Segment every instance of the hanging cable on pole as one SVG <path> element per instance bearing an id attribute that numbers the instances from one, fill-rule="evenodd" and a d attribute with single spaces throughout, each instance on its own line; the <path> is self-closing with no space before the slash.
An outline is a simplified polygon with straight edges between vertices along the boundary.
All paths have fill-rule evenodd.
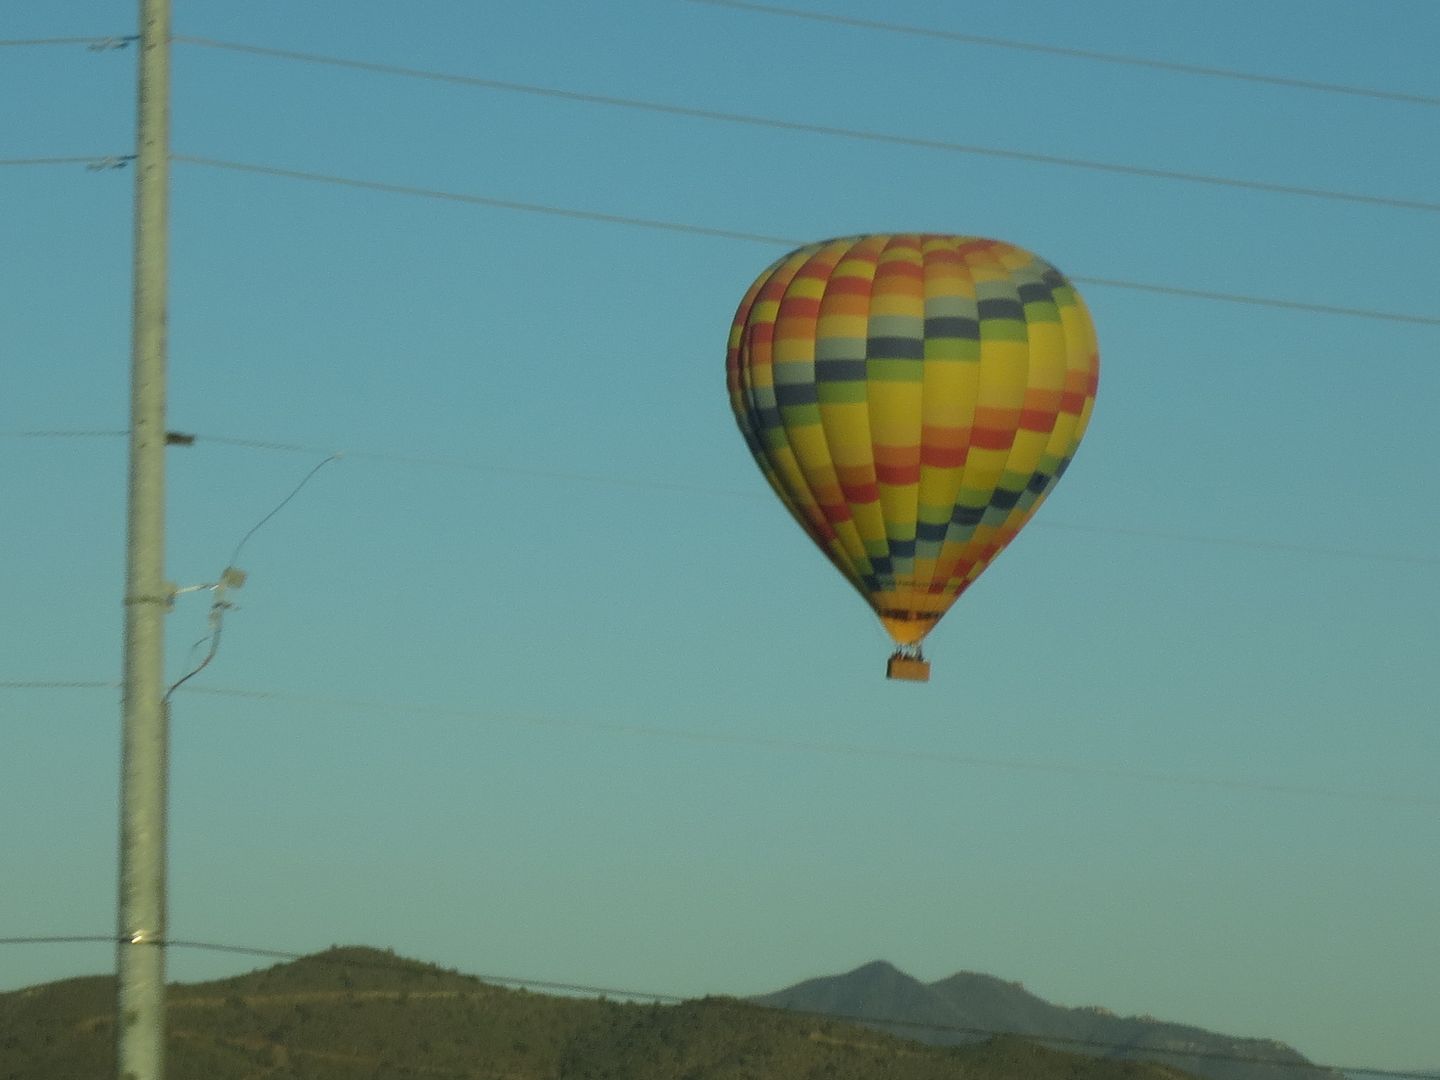
<path id="1" fill-rule="evenodd" d="M 292 500 L 324 466 L 343 457 L 338 450 L 315 465 L 285 498 L 254 525 L 241 539 L 232 553 L 230 560 L 216 582 L 175 589 L 174 595 L 199 591 L 210 591 L 213 597 L 209 615 L 209 633 L 195 644 L 191 649 L 208 644 L 209 648 L 202 660 L 167 689 L 163 701 L 167 710 L 173 693 L 206 668 L 215 659 L 220 646 L 225 614 L 236 606 L 226 598 L 229 590 L 241 588 L 247 580 L 247 574 L 236 566 L 240 553 L 251 538 Z M 167 440 L 171 445 L 192 445 L 195 439 L 194 435 L 170 431 Z"/>

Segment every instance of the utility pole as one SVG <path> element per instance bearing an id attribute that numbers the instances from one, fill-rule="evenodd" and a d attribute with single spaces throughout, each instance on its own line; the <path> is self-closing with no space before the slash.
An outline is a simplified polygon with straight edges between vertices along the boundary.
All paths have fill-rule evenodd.
<path id="1" fill-rule="evenodd" d="M 164 577 L 168 209 L 170 0 L 139 0 L 140 15 L 133 274 L 132 354 L 124 637 L 117 956 L 116 1076 L 121 1080 L 163 1080 L 165 1040 L 166 856 L 168 707 L 164 699 L 164 619 L 174 593 Z"/>

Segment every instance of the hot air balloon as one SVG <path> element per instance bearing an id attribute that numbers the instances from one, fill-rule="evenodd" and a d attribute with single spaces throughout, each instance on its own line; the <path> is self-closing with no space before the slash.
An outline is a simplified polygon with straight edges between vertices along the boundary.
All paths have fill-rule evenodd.
<path id="1" fill-rule="evenodd" d="M 838 238 L 801 247 L 767 267 L 746 292 L 731 326 L 727 359 L 728 390 L 738 425 L 765 478 L 801 527 L 872 608 L 897 646 L 886 667 L 889 677 L 924 681 L 930 674 L 921 646 L 927 634 L 1030 519 L 1069 464 L 1091 416 L 1099 376 L 1095 331 L 1083 300 L 1068 280 L 1045 260 L 1008 243 L 975 237 L 926 234 L 879 234 Z"/>

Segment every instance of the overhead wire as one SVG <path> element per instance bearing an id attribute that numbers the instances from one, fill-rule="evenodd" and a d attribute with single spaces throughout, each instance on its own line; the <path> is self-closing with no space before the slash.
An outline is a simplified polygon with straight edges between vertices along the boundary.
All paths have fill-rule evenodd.
<path id="1" fill-rule="evenodd" d="M 326 184 L 399 195 L 693 235 L 760 243 L 793 248 L 808 241 L 795 238 L 584 210 L 342 176 L 325 173 L 184 154 L 172 154 L 173 161 L 218 169 Z M 1071 282 L 1277 309 L 1430 326 L 1440 326 L 1440 316 L 1385 311 L 1136 282 L 1118 279 L 1069 275 Z"/>
<path id="2" fill-rule="evenodd" d="M 1440 108 L 1440 96 L 1324 81 L 1187 62 L 1090 49 L 974 33 L 821 12 L 743 0 L 689 0 L 694 3 L 752 13 L 786 17 L 865 30 L 1000 49 L 1095 62 L 1236 82 L 1371 99 Z M 12 37 L 0 40 L 0 47 L 85 45 L 94 50 L 123 49 L 140 39 L 137 35 L 105 35 L 86 37 Z M 170 40 L 183 43 L 203 43 L 213 39 L 176 34 Z"/>
<path id="3" fill-rule="evenodd" d="M 1052 1046 L 1070 1046 L 1084 1049 L 1127 1052 L 1140 1060 L 1176 1058 L 1262 1065 L 1282 1069 L 1360 1074 L 1406 1080 L 1433 1080 L 1432 1073 L 1367 1066 L 1342 1066 L 1299 1060 L 1225 1051 L 1143 1045 L 1099 1039 L 1028 1032 L 989 1026 L 952 1024 L 870 1014 L 795 1008 L 732 995 L 688 996 L 664 992 L 487 973 L 471 974 L 419 960 L 383 956 L 369 949 L 360 957 L 331 951 L 316 953 L 197 940 L 164 938 L 146 942 L 156 948 L 189 950 L 345 969 L 420 972 L 471 980 L 484 984 L 526 988 L 596 998 L 675 1005 L 723 1002 L 735 1008 L 828 1021 L 986 1038 L 1015 1038 Z M 117 935 L 38 935 L 0 937 L 0 946 L 63 944 L 121 944 Z M 1154 1021 L 1157 1027 L 1178 1026 L 1170 1021 Z"/>
<path id="4" fill-rule="evenodd" d="M 649 478 L 626 477 L 597 473 L 520 467 L 461 457 L 347 449 L 339 452 L 319 445 L 194 433 L 183 435 L 194 442 L 270 452 L 349 458 L 425 468 L 459 469 L 491 475 L 703 495 L 769 502 L 768 493 L 763 490 L 744 490 Z M 1062 529 L 1082 532 L 1241 548 L 1343 559 L 1440 567 L 1440 556 L 1369 548 L 1342 548 L 1231 536 L 1065 522 L 1041 518 L 1030 525 L 1037 529 Z M 91 436 L 124 437 L 127 431 L 0 431 L 0 438 L 58 438 Z"/>
<path id="5" fill-rule="evenodd" d="M 1168 285 L 1159 285 L 1105 277 L 1073 276 L 1071 280 L 1080 283 L 1164 295 L 1335 316 L 1344 316 L 1418 325 L 1440 326 L 1440 316 L 1434 316 L 1314 303 Z"/>
<path id="6" fill-rule="evenodd" d="M 138 40 L 138 35 L 126 35 L 96 36 L 79 36 L 18 39 L 0 39 L 0 47 L 23 47 L 85 45 L 92 51 L 101 51 L 124 48 Z"/>
<path id="7" fill-rule="evenodd" d="M 360 189 L 496 208 L 547 214 L 555 216 L 662 230 L 681 233 L 772 244 L 789 244 L 793 242 L 762 234 L 566 208 L 478 195 L 354 178 L 322 173 L 183 154 L 171 154 L 173 161 L 233 171 L 318 182 Z"/>
<path id="8" fill-rule="evenodd" d="M 1106 173 L 1255 191 L 1264 193 L 1427 212 L 1440 212 L 1440 202 L 1368 194 L 1038 153 L 1010 148 L 980 146 L 944 140 L 689 107 L 660 102 L 580 92 L 344 58 L 192 36 L 176 36 L 175 43 L 326 66 L 620 108 L 791 132 L 1063 167 Z"/>
<path id="9" fill-rule="evenodd" d="M 406 716 L 420 714 L 532 727 L 546 727 L 695 742 L 704 744 L 755 747 L 778 751 L 911 761 L 971 768 L 1073 775 L 1104 779 L 1119 779 L 1159 784 L 1411 806 L 1440 807 L 1440 796 L 1426 796 L 1394 791 L 1366 791 L 1310 785 L 1255 781 L 1124 767 L 951 753 L 690 729 L 678 729 L 644 723 L 618 723 L 545 716 L 497 714 L 470 709 L 430 704 L 226 688 L 196 687 L 195 692 L 213 696 L 355 708 Z"/>
<path id="10" fill-rule="evenodd" d="M 457 468 L 500 475 L 575 482 L 769 501 L 769 492 L 714 487 L 647 478 L 640 479 L 581 472 L 514 467 L 464 458 L 358 450 L 345 450 L 346 457 L 424 467 Z M 1440 556 L 1355 548 L 1341 548 L 1173 531 L 1090 525 L 1038 519 L 1031 524 L 1038 528 L 1053 528 L 1112 535 L 1120 535 L 1339 558 L 1433 566 L 1440 566 Z M 198 442 L 277 452 L 313 454 L 328 452 L 324 448 L 310 445 L 224 437 L 197 433 L 193 436 Z"/>
<path id="11" fill-rule="evenodd" d="M 1423 94 L 1305 79 L 1212 66 L 1056 45 L 847 16 L 742 0 L 688 0 L 692 3 L 753 13 L 781 16 L 866 30 L 1089 61 L 1195 76 L 1440 108 L 1440 97 Z"/>
<path id="12" fill-rule="evenodd" d="M 252 537 L 290 503 L 325 466 L 344 457 L 343 451 L 333 451 L 315 465 L 278 504 L 259 520 L 239 541 L 231 555 L 228 566 L 233 568 L 238 561 L 240 553 Z"/>
<path id="13" fill-rule="evenodd" d="M 122 685 L 118 680 L 15 680 L 0 680 L 0 689 L 17 689 L 21 690 L 44 689 L 120 689 Z"/>
<path id="14" fill-rule="evenodd" d="M 762 493 L 651 478 L 626 477 L 599 473 L 515 466 L 463 457 L 346 449 L 342 453 L 348 458 L 422 467 L 457 469 L 494 475 L 623 487 L 644 490 L 664 490 L 690 494 L 702 494 L 743 499 L 764 498 Z M 198 442 L 257 450 L 310 455 L 328 453 L 326 448 L 316 445 L 219 436 L 196 433 L 191 436 Z"/>
<path id="15" fill-rule="evenodd" d="M 1115 765 L 1000 757 L 777 737 L 733 732 L 677 728 L 638 722 L 609 722 L 530 714 L 494 712 L 429 703 L 240 688 L 195 686 L 184 688 L 187 694 L 278 704 L 293 704 L 363 711 L 411 719 L 426 716 L 514 727 L 576 731 L 794 753 L 901 761 L 959 768 L 1072 776 L 1107 781 L 1124 781 L 1167 786 L 1427 808 L 1440 808 L 1440 798 L 1394 790 L 1363 790 L 1204 775 Z M 86 681 L 0 680 L 0 689 L 116 689 L 119 682 Z"/>
<path id="16" fill-rule="evenodd" d="M 35 429 L 30 430 L 22 430 L 0 431 L 0 438 L 22 439 L 27 438 L 49 439 L 56 438 L 115 438 L 126 437 L 130 432 L 126 429 L 90 430 L 77 429 Z"/>
<path id="17" fill-rule="evenodd" d="M 100 171 L 123 168 L 134 158 L 134 154 L 116 155 L 63 156 L 18 158 L 0 158 L 0 166 L 35 166 L 84 165 L 89 171 Z"/>
<path id="18" fill-rule="evenodd" d="M 1293 195 L 1340 199 L 1406 209 L 1440 211 L 1440 203 L 1334 191 L 1035 154 L 764 118 L 536 86 L 219 40 L 181 35 L 172 39 L 178 43 L 397 76 L 708 119 L 963 152 L 987 153 L 1024 160 L 1204 183 L 1213 183 Z M 424 198 L 690 234 L 794 247 L 801 239 L 554 206 L 500 198 L 176 153 L 171 159 L 199 165 Z M 1110 278 L 1075 276 L 1078 283 L 1182 297 L 1295 311 L 1422 325 L 1440 325 L 1440 317 L 1292 300 Z M 0 159 L 0 164 L 27 165 L 84 164 L 97 168 L 124 166 L 134 155 L 102 157 L 65 157 Z"/>
<path id="19" fill-rule="evenodd" d="M 1369 791 L 1256 781 L 1124 767 L 998 757 L 885 747 L 667 727 L 643 723 L 613 723 L 545 716 L 497 714 L 470 709 L 420 703 L 224 688 L 197 687 L 194 692 L 213 696 L 355 708 L 406 716 L 420 714 L 523 726 L 582 730 L 719 745 L 750 746 L 785 752 L 801 752 L 840 756 L 883 758 L 984 769 L 1062 774 L 1183 786 L 1414 806 L 1440 806 L 1440 798 L 1393 791 Z"/>

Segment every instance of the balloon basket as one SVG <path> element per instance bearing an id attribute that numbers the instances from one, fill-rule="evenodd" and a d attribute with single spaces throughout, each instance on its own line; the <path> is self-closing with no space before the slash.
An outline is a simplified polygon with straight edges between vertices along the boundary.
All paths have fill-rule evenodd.
<path id="1" fill-rule="evenodd" d="M 897 651 L 888 660 L 886 671 L 887 678 L 896 680 L 924 682 L 928 681 L 930 676 L 930 663 L 922 658 L 917 652 L 913 654 Z"/>

